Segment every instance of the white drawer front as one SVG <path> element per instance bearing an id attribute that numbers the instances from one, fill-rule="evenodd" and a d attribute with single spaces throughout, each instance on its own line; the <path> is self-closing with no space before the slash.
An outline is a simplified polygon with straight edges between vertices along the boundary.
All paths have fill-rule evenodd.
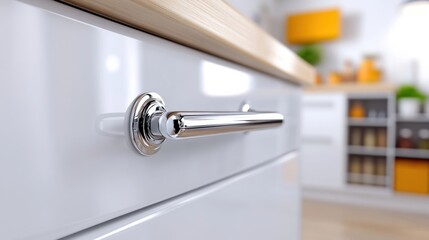
<path id="1" fill-rule="evenodd" d="M 345 127 L 347 122 L 346 97 L 343 93 L 324 93 L 322 94 L 307 94 L 303 96 L 302 113 L 303 124 L 301 125 L 302 133 L 300 151 L 301 149 L 302 175 L 302 182 L 305 187 L 311 187 L 335 189 L 341 188 L 344 184 L 345 174 L 345 164 L 344 160 L 346 153 L 346 131 Z M 324 170 L 329 168 L 329 171 Z"/>
<path id="2" fill-rule="evenodd" d="M 0 239 L 23 238 L 57 238 L 202 186 L 283 154 L 297 148 L 298 94 L 296 87 L 245 68 L 126 27 L 55 2 L 39 1 L 57 11 L 85 22 L 76 21 L 21 2 L 8 0 L 0 2 L 0 22 L 7 25 L 2 35 L 0 62 L 2 66 L 0 88 L 2 119 L 0 141 L 1 145 L 0 190 L 6 197 L 2 197 L 0 207 Z M 135 153 L 127 144 L 120 128 L 105 117 L 118 118 L 137 95 L 149 91 L 157 92 L 163 97 L 169 110 L 236 111 L 243 101 L 248 101 L 255 110 L 281 112 L 286 118 L 281 128 L 251 132 L 178 141 L 166 141 L 159 152 L 151 157 L 143 157 Z"/>
<path id="3" fill-rule="evenodd" d="M 346 119 L 346 102 L 344 94 L 329 93 L 327 94 L 305 94 L 302 99 L 302 136 L 333 136 L 341 134 L 343 132 L 342 125 Z"/>
<path id="4" fill-rule="evenodd" d="M 300 189 L 298 185 L 298 166 L 296 154 L 288 154 L 266 166 L 213 185 L 155 207 L 137 212 L 114 220 L 66 238 L 71 240 L 98 239 L 120 240 L 125 239 L 176 240 L 203 239 L 208 240 L 259 240 L 263 239 L 276 240 L 300 240 Z"/>

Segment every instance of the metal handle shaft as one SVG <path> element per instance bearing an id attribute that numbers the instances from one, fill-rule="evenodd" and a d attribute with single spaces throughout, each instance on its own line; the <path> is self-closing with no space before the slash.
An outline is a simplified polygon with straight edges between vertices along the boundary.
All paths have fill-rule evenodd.
<path id="1" fill-rule="evenodd" d="M 283 121 L 283 115 L 275 112 L 177 112 L 167 112 L 163 101 L 161 97 L 155 93 L 145 93 L 135 99 L 129 110 L 129 130 L 131 142 L 137 151 L 143 155 L 147 156 L 156 153 L 165 139 L 179 139 L 205 136 L 269 128 L 280 126 Z"/>
<path id="2" fill-rule="evenodd" d="M 155 117 L 159 120 L 151 122 L 159 125 L 157 126 L 159 127 L 151 128 L 152 134 L 171 139 L 178 139 L 230 133 L 235 132 L 246 131 L 276 127 L 281 125 L 283 121 L 283 117 L 280 113 L 260 112 L 167 112 Z"/>

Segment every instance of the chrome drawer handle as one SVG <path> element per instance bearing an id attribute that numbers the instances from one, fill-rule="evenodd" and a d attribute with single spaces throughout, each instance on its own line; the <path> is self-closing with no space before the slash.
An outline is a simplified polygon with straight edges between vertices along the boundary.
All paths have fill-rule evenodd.
<path id="1" fill-rule="evenodd" d="M 173 112 L 167 112 L 164 102 L 158 94 L 154 93 L 144 93 L 136 98 L 128 109 L 128 113 L 126 115 L 130 118 L 127 122 L 131 143 L 140 154 L 147 156 L 152 155 L 157 152 L 166 138 L 171 139 L 180 139 L 238 132 L 276 127 L 281 125 L 284 119 L 282 114 L 271 112 L 197 112 L 193 111 Z"/>

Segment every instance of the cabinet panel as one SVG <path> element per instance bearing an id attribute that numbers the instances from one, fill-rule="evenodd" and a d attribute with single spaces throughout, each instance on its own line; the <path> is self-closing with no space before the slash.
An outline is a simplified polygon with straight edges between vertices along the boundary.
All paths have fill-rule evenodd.
<path id="1" fill-rule="evenodd" d="M 346 117 L 345 113 L 346 109 L 345 94 L 304 94 L 302 101 L 302 136 L 331 136 L 336 137 L 345 132 L 340 126 L 344 123 Z"/>
<path id="2" fill-rule="evenodd" d="M 397 158 L 395 162 L 395 191 L 422 194 L 429 194 L 429 163 L 427 160 L 411 159 L 401 159 Z"/>
<path id="3" fill-rule="evenodd" d="M 151 208 L 137 212 L 131 215 L 122 217 L 68 237 L 67 239 L 124 239 L 179 240 L 200 239 L 211 240 L 228 239 L 235 240 L 239 239 L 254 240 L 268 239 L 273 240 L 298 240 L 300 235 L 300 189 L 298 183 L 299 170 L 295 153 L 291 153 L 258 168 L 225 180 Z"/>
<path id="4" fill-rule="evenodd" d="M 346 168 L 345 164 L 346 148 L 346 98 L 344 94 L 328 93 L 330 94 L 306 94 L 303 96 L 302 113 L 303 124 L 301 126 L 301 135 L 302 175 L 302 179 L 304 187 L 330 188 L 342 188 L 344 185 Z"/>

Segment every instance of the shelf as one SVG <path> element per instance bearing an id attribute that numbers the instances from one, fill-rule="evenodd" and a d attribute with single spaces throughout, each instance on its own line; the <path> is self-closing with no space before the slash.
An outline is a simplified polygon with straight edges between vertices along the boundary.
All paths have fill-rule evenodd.
<path id="1" fill-rule="evenodd" d="M 398 115 L 396 120 L 397 122 L 412 123 L 429 123 L 429 116 L 421 114 L 415 117 L 402 117 Z"/>
<path id="2" fill-rule="evenodd" d="M 390 93 L 384 93 L 386 94 L 380 93 L 358 93 L 356 94 L 349 94 L 348 97 L 349 100 L 357 100 L 361 101 L 376 100 L 388 100 L 391 95 Z"/>
<path id="3" fill-rule="evenodd" d="M 395 92 L 397 88 L 393 84 L 385 82 L 379 82 L 381 83 L 366 84 L 352 83 L 348 83 L 332 85 L 328 84 L 318 85 L 314 85 L 304 88 L 304 91 L 309 92 L 339 92 L 353 94 L 358 94 L 357 96 L 353 95 L 350 97 L 358 99 L 362 98 L 369 99 L 378 99 L 382 98 L 386 99 L 385 95 L 380 94 L 391 94 Z"/>
<path id="4" fill-rule="evenodd" d="M 392 191 L 389 186 L 366 185 L 364 184 L 347 183 L 347 187 L 343 190 L 349 194 L 367 195 L 374 196 L 387 196 L 391 197 Z"/>
<path id="5" fill-rule="evenodd" d="M 396 150 L 396 157 L 409 158 L 428 159 L 429 159 L 429 150 L 410 149 L 398 148 Z"/>
<path id="6" fill-rule="evenodd" d="M 373 187 L 387 187 L 388 183 L 389 177 L 385 176 L 362 174 L 348 173 L 347 176 L 348 184 L 351 184 L 361 186 L 361 185 Z"/>
<path id="7" fill-rule="evenodd" d="M 348 122 L 349 126 L 358 126 L 377 127 L 387 127 L 388 123 L 388 119 L 386 118 L 360 118 L 362 119 L 356 118 L 349 118 Z"/>
<path id="8" fill-rule="evenodd" d="M 348 148 L 348 152 L 349 154 L 358 155 L 380 156 L 386 156 L 387 154 L 387 150 L 389 149 L 382 147 L 374 147 L 356 146 L 349 146 Z"/>

